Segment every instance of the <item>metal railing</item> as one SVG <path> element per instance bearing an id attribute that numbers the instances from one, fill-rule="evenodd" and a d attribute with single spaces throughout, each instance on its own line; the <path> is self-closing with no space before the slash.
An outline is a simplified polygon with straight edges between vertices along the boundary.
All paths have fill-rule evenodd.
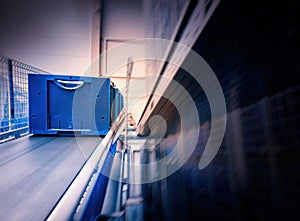
<path id="1" fill-rule="evenodd" d="M 0 143 L 8 140 L 20 137 L 24 135 L 28 134 L 28 74 L 33 73 L 47 73 L 47 72 L 12 59 L 6 57 L 0 54 Z"/>
<path id="2" fill-rule="evenodd" d="M 64 194 L 50 213 L 46 219 L 47 221 L 64 220 L 92 220 L 92 219 L 99 209 L 99 205 L 104 201 L 100 199 L 99 192 L 107 188 L 107 184 L 101 183 L 101 179 L 99 178 L 103 170 L 108 166 L 106 161 L 110 155 L 109 151 L 111 147 L 119 138 L 121 133 L 125 127 L 125 111 L 122 110 L 116 120 L 111 127 L 111 128 L 103 140 L 98 145 L 93 152 Z M 90 206 L 94 201 L 90 199 L 96 199 L 97 203 Z M 103 173 L 106 177 L 108 174 Z"/>

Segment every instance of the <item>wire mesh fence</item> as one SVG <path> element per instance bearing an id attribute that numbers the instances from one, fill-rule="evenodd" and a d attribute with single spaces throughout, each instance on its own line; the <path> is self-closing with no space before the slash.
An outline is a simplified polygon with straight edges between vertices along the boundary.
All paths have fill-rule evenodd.
<path id="1" fill-rule="evenodd" d="M 28 74 L 33 73 L 47 73 L 47 72 L 4 56 L 0 55 L 0 120 L 0 143 L 5 141 L 19 137 L 28 134 Z"/>

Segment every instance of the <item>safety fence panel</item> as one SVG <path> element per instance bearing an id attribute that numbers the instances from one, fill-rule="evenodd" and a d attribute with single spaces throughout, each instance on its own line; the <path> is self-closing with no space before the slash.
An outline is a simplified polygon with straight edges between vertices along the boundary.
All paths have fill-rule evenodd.
<path id="1" fill-rule="evenodd" d="M 47 72 L 23 63 L 0 55 L 0 122 L 0 143 L 5 141 L 19 137 L 28 134 L 28 74 L 33 73 L 47 73 Z"/>

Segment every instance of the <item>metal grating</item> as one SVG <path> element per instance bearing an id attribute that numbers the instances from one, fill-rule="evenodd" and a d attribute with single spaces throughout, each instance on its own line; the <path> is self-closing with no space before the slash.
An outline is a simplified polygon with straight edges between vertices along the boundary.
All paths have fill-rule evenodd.
<path id="1" fill-rule="evenodd" d="M 4 56 L 0 56 L 0 123 L 0 143 L 12 139 L 17 138 L 24 135 L 28 134 L 28 73 L 48 73 L 46 72 L 15 60 L 13 60 Z"/>

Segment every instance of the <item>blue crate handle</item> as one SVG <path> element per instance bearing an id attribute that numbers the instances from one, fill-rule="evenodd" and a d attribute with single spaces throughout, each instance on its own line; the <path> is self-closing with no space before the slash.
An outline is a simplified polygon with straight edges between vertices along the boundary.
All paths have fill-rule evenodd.
<path id="1" fill-rule="evenodd" d="M 84 81 L 80 80 L 79 81 L 75 81 L 63 80 L 55 79 L 55 81 L 54 81 L 56 85 L 63 89 L 68 90 L 75 90 L 83 86 L 84 85 Z M 65 86 L 67 85 L 76 85 L 71 87 L 69 86 Z"/>

